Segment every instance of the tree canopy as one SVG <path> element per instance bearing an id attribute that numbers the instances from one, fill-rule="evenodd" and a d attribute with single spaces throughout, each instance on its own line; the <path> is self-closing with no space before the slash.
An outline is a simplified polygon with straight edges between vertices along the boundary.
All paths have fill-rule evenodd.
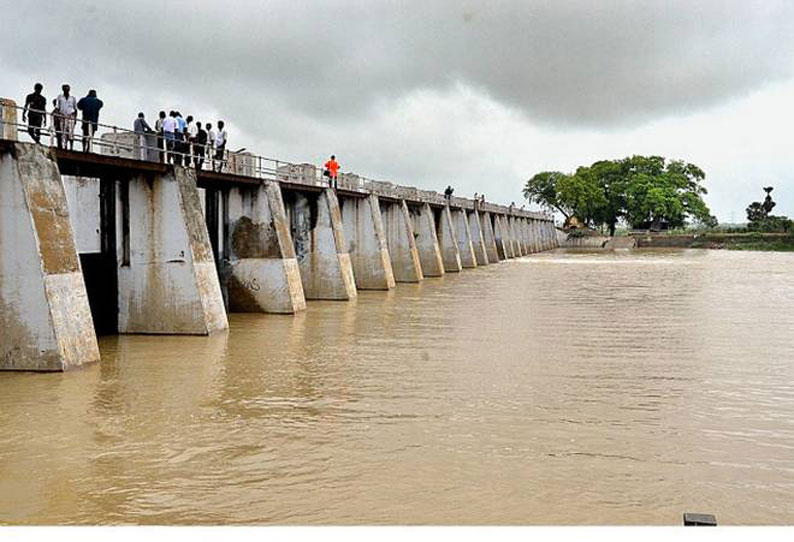
<path id="1" fill-rule="evenodd" d="M 705 173 L 695 165 L 676 160 L 669 161 L 659 156 L 633 156 L 618 160 L 605 160 L 577 168 L 576 172 L 570 175 L 560 172 L 540 172 L 527 181 L 523 193 L 528 200 L 559 211 L 567 218 L 574 214 L 585 224 L 591 226 L 606 226 L 613 235 L 617 224 L 621 219 L 634 228 L 658 226 L 665 222 L 671 227 L 681 227 L 689 220 L 709 224 L 716 222 L 702 198 L 707 192 L 701 184 L 705 178 Z"/>

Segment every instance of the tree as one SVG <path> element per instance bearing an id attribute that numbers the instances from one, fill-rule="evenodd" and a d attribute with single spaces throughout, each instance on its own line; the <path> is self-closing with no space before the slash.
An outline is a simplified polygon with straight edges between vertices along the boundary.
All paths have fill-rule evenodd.
<path id="1" fill-rule="evenodd" d="M 661 156 L 634 156 L 620 160 L 605 160 L 596 162 L 589 166 L 579 167 L 572 176 L 559 172 L 542 172 L 531 178 L 525 185 L 524 194 L 529 200 L 559 210 L 567 219 L 574 214 L 585 224 L 592 227 L 607 225 L 610 235 L 614 235 L 618 222 L 624 220 L 633 227 L 642 227 L 648 224 L 657 228 L 664 222 L 673 227 L 683 226 L 688 219 L 704 224 L 716 223 L 702 197 L 707 191 L 701 184 L 706 174 L 695 165 L 675 160 L 669 162 Z"/>
<path id="2" fill-rule="evenodd" d="M 708 192 L 701 184 L 706 174 L 695 165 L 680 161 L 667 161 L 661 157 L 648 157 L 636 156 L 623 160 L 626 173 L 626 187 L 625 216 L 627 222 L 634 228 L 650 223 L 652 228 L 659 227 L 663 221 L 672 227 L 682 227 L 689 218 L 702 223 L 712 222 L 711 212 L 701 197 Z"/>
<path id="3" fill-rule="evenodd" d="M 523 190 L 524 197 L 529 201 L 536 203 L 544 207 L 555 209 L 564 215 L 567 220 L 573 213 L 570 207 L 562 202 L 558 196 L 558 183 L 569 176 L 563 173 L 556 171 L 545 171 L 537 174 L 527 181 Z"/>
<path id="4" fill-rule="evenodd" d="M 782 216 L 775 216 L 770 214 L 776 203 L 772 200 L 771 195 L 773 187 L 763 187 L 763 190 L 767 193 L 763 203 L 759 202 L 752 202 L 746 209 L 748 221 L 748 227 L 751 231 L 766 232 L 788 232 L 794 230 L 794 224 L 788 217 Z"/>

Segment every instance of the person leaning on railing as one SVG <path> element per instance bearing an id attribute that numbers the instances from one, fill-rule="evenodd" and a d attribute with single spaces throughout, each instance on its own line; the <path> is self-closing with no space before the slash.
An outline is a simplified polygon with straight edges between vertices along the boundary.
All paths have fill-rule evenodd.
<path id="1" fill-rule="evenodd" d="M 149 145 L 147 145 L 149 137 L 149 134 L 153 134 L 154 132 L 145 119 L 145 116 L 143 112 L 139 112 L 133 126 L 137 141 L 138 151 L 136 154 L 141 160 L 149 160 Z"/>

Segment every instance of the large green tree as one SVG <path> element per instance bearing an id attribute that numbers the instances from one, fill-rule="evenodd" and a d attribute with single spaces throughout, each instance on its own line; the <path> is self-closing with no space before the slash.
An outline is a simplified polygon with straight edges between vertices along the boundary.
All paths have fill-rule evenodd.
<path id="1" fill-rule="evenodd" d="M 529 200 L 560 211 L 567 218 L 574 214 L 588 226 L 606 226 L 613 236 L 617 225 L 621 219 L 634 228 L 649 224 L 659 226 L 663 221 L 674 227 L 683 226 L 688 219 L 707 224 L 715 222 L 702 198 L 707 191 L 701 184 L 705 177 L 704 172 L 695 165 L 676 160 L 670 161 L 658 156 L 633 156 L 620 160 L 604 160 L 580 167 L 571 176 L 558 172 L 542 172 L 532 177 L 525 185 L 524 194 Z"/>

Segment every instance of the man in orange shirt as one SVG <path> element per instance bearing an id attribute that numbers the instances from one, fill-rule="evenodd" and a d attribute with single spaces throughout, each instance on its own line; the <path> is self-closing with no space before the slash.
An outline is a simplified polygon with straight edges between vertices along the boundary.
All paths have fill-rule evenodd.
<path id="1" fill-rule="evenodd" d="M 335 155 L 331 155 L 330 160 L 324 164 L 325 170 L 324 175 L 329 176 L 329 187 L 337 188 L 337 178 L 338 174 L 339 166 L 335 159 Z"/>

